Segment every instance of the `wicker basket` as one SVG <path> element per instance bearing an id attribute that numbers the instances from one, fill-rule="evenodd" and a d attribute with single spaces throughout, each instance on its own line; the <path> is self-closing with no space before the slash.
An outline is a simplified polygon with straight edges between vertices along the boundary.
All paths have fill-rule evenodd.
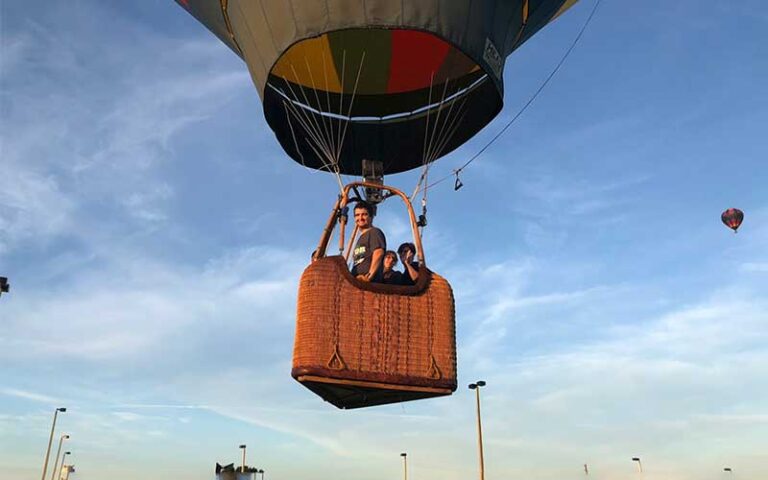
<path id="1" fill-rule="evenodd" d="M 361 282 L 350 274 L 342 256 L 320 258 L 311 264 L 302 275 L 299 288 L 297 321 L 294 350 L 292 376 L 308 388 L 337 407 L 348 409 L 447 395 L 456 390 L 455 310 L 452 290 L 447 281 L 423 267 L 416 286 L 398 286 Z"/>

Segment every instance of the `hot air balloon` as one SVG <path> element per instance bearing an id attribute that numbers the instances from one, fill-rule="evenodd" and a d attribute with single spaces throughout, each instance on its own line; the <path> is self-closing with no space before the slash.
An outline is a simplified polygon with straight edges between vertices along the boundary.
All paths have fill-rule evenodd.
<path id="1" fill-rule="evenodd" d="M 399 190 L 383 184 L 383 176 L 422 167 L 456 149 L 485 127 L 503 109 L 503 73 L 506 57 L 577 1 L 567 0 L 175 0 L 245 61 L 262 101 L 265 118 L 286 154 L 299 164 L 336 174 L 342 189 L 312 259 L 300 281 L 292 376 L 312 391 L 339 408 L 355 408 L 451 394 L 456 388 L 455 301 L 448 281 L 426 268 L 419 228 L 427 224 L 424 214 L 417 221 L 409 198 Z M 363 200 L 376 203 L 395 196 L 404 200 L 419 258 L 419 279 L 414 286 L 383 285 L 357 281 L 345 265 L 356 233 L 352 233 L 345 253 L 344 241 L 348 204 Z M 326 256 L 335 225 L 339 225 L 339 255 Z M 340 174 L 364 175 L 364 181 L 341 186 Z"/>
<path id="2" fill-rule="evenodd" d="M 734 208 L 730 208 L 721 213 L 721 220 L 726 226 L 730 228 L 736 233 L 743 221 L 744 215 L 742 211 L 738 209 Z"/>
<path id="3" fill-rule="evenodd" d="M 361 175 L 363 158 L 384 162 L 384 174 L 406 171 L 447 154 L 469 140 L 499 113 L 503 104 L 503 69 L 506 57 L 573 4 L 575 0 L 364 0 L 176 0 L 244 60 L 263 102 L 264 116 L 286 153 L 296 161 L 314 169 L 337 169 L 342 174 Z M 425 137 L 433 143 L 431 151 L 425 152 Z"/>

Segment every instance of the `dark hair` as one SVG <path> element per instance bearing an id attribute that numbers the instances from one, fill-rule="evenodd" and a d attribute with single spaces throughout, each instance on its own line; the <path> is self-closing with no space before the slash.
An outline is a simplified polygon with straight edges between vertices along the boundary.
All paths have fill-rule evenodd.
<path id="1" fill-rule="evenodd" d="M 369 216 L 373 217 L 377 214 L 376 213 L 375 207 L 367 202 L 363 201 L 358 201 L 353 210 L 361 209 L 365 209 L 368 212 Z"/>
<path id="2" fill-rule="evenodd" d="M 398 256 L 396 252 L 391 250 L 387 250 L 386 252 L 385 250 L 384 258 L 385 258 L 390 255 L 394 257 L 395 261 L 395 264 L 397 264 L 398 258 Z"/>
<path id="3" fill-rule="evenodd" d="M 400 245 L 397 250 L 398 255 L 403 255 L 405 251 L 409 249 L 415 256 L 416 252 L 416 248 L 414 244 L 410 242 L 405 242 Z"/>

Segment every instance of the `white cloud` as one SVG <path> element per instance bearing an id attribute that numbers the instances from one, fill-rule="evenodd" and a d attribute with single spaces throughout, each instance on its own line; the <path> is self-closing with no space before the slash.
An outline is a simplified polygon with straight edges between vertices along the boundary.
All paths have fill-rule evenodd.
<path id="1" fill-rule="evenodd" d="M 88 35 L 98 24 L 80 19 L 82 35 L 64 38 L 42 24 L 30 23 L 36 34 L 33 42 L 24 35 L 10 38 L 7 50 L 4 43 L 3 129 L 0 133 L 3 159 L 0 170 L 0 255 L 29 244 L 46 245 L 56 239 L 67 238 L 89 243 L 89 232 L 122 219 L 152 226 L 167 220 L 167 210 L 173 199 L 174 189 L 157 170 L 160 165 L 177 160 L 169 146 L 170 139 L 192 124 L 203 121 L 242 92 L 253 93 L 246 69 L 221 68 L 220 52 L 212 50 L 208 42 L 161 39 L 122 25 L 129 32 L 112 37 L 109 46 L 87 41 Z M 112 56 L 103 54 L 103 50 L 119 50 L 123 59 L 119 75 L 115 75 Z M 104 15 L 104 11 L 95 8 L 93 15 Z M 147 57 L 143 51 L 155 51 L 155 55 Z M 187 57 L 178 56 L 178 51 L 186 51 Z"/>
<path id="2" fill-rule="evenodd" d="M 747 272 L 764 273 L 768 273 L 768 262 L 764 263 L 756 262 L 747 262 L 740 265 L 740 270 Z"/>
<path id="3" fill-rule="evenodd" d="M 63 401 L 61 399 L 52 397 L 47 395 L 37 393 L 18 389 L 5 388 L 0 391 L 3 395 L 11 396 L 24 399 L 29 400 L 36 402 L 51 404 L 59 404 Z"/>
<path id="4" fill-rule="evenodd" d="M 72 280 L 66 288 L 25 295 L 9 306 L 8 322 L 0 343 L 4 347 L 1 355 L 7 358 L 52 358 L 61 356 L 94 360 L 141 358 L 152 352 L 159 355 L 166 343 L 181 338 L 192 339 L 217 318 L 226 318 L 233 324 L 252 323 L 253 315 L 265 315 L 272 323 L 263 324 L 268 328 L 280 328 L 275 315 L 267 312 L 290 311 L 294 301 L 294 277 L 303 265 L 304 255 L 267 247 L 254 247 L 236 252 L 197 268 L 165 265 L 133 253 L 128 257 L 102 258 L 103 267 Z"/>
<path id="5" fill-rule="evenodd" d="M 76 203 L 62 191 L 56 180 L 52 176 L 26 169 L 10 161 L 0 169 L 0 255 L 12 247 L 40 238 L 49 239 L 72 228 L 72 216 Z"/>

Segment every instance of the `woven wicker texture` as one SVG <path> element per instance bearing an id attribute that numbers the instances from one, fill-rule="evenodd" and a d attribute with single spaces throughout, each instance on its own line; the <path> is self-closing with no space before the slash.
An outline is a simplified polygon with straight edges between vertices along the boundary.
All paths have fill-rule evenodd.
<path id="1" fill-rule="evenodd" d="M 456 390 L 455 310 L 452 290 L 447 281 L 438 275 L 424 271 L 428 276 L 414 287 L 393 287 L 359 282 L 350 275 L 342 257 L 326 257 L 313 262 L 304 272 L 300 281 L 292 376 L 297 378 L 303 375 L 313 375 L 329 378 L 383 383 L 414 388 L 425 387 Z"/>

